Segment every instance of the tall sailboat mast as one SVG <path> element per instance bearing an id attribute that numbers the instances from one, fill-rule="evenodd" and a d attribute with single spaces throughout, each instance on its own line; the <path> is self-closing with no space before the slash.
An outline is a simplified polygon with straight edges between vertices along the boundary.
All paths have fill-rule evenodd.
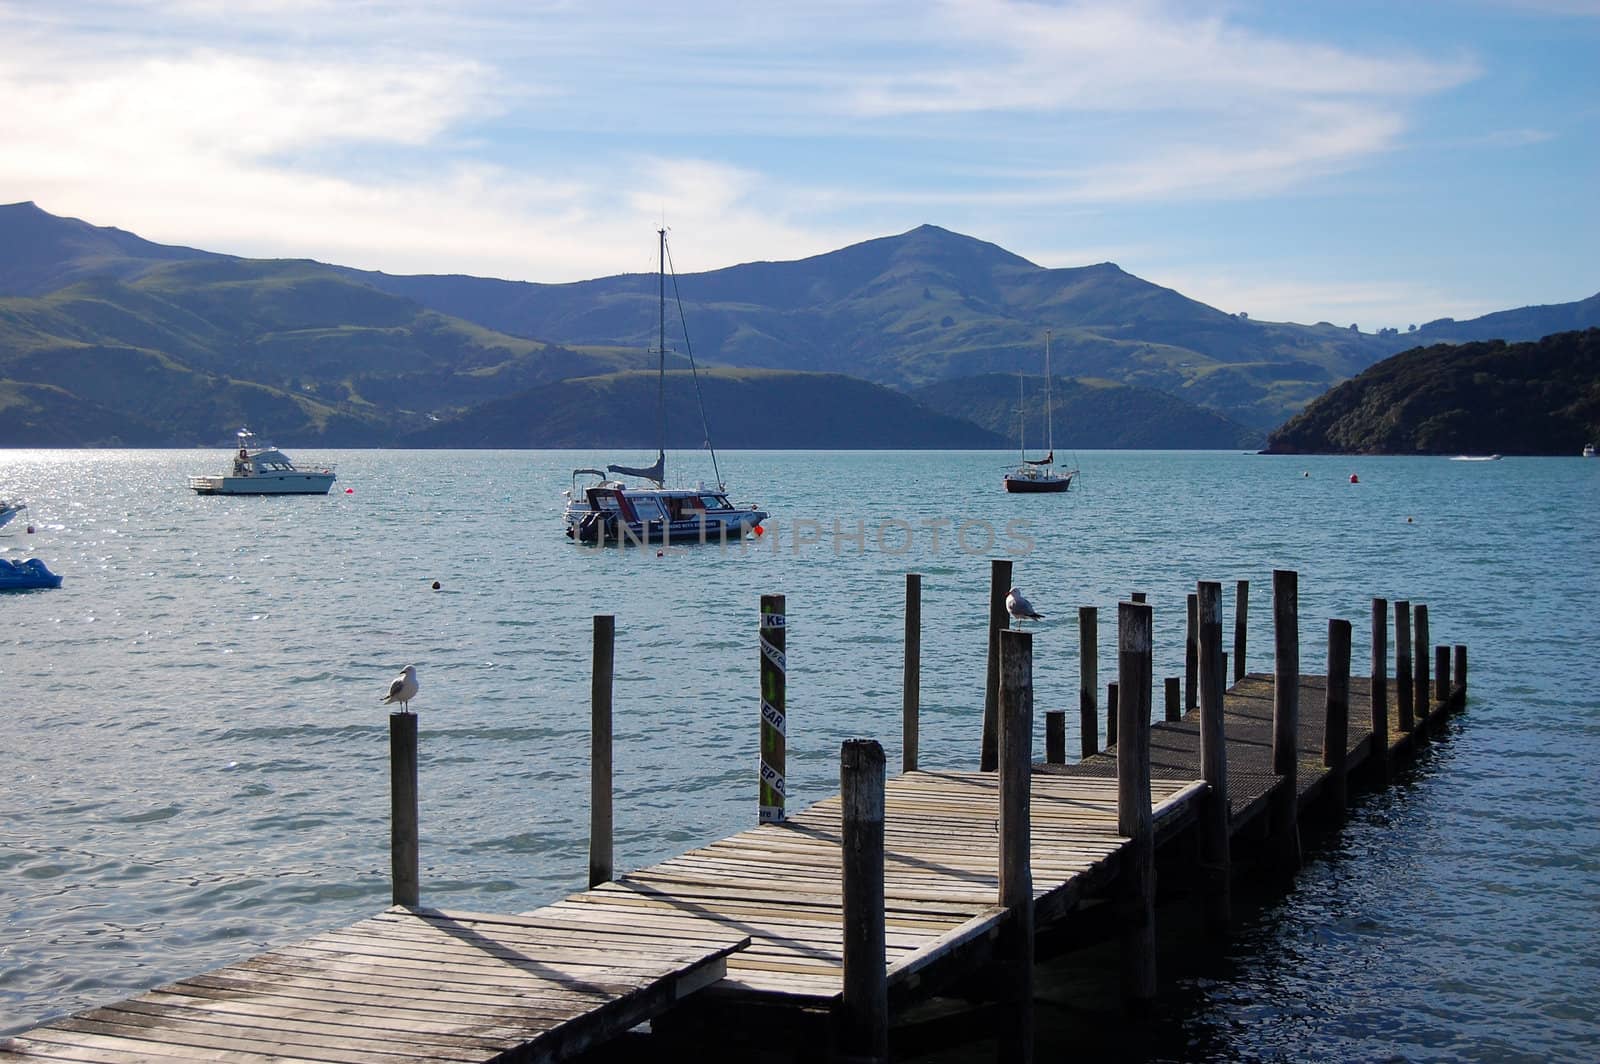
<path id="1" fill-rule="evenodd" d="M 658 383 L 659 451 L 664 456 L 666 433 L 666 411 L 664 398 L 665 346 L 665 279 L 666 271 L 665 248 L 665 226 L 658 230 Z"/>
<path id="2" fill-rule="evenodd" d="M 1046 380 L 1047 444 L 1047 460 L 1053 459 L 1053 406 L 1050 356 L 1051 344 L 1051 331 L 1047 329 L 1046 338 L 1046 351 L 1045 366 Z"/>

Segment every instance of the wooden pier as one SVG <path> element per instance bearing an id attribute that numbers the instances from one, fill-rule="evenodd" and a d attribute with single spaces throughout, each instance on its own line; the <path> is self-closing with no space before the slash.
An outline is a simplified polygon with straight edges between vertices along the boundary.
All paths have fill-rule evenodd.
<path id="1" fill-rule="evenodd" d="M 657 1054 L 735 1047 L 741 1059 L 887 1060 L 889 1025 L 899 1011 L 977 973 L 1001 1011 L 1002 1056 L 1032 1060 L 1032 968 L 1036 947 L 1092 912 L 1122 935 L 1125 991 L 1133 1002 L 1155 994 L 1154 859 L 1185 862 L 1211 925 L 1226 935 L 1234 847 L 1247 842 L 1269 869 L 1293 874 L 1301 814 L 1315 808 L 1341 812 L 1351 778 L 1381 786 L 1447 713 L 1465 706 L 1466 648 L 1436 648 L 1430 675 L 1424 606 L 1412 648 L 1408 603 L 1395 603 L 1397 712 L 1389 712 L 1387 602 L 1374 599 L 1372 675 L 1349 677 L 1349 622 L 1330 621 L 1328 673 L 1300 676 L 1294 574 L 1275 574 L 1276 669 L 1245 673 L 1243 626 L 1235 629 L 1233 686 L 1225 691 L 1218 585 L 1202 583 L 1189 603 L 1184 704 L 1168 679 L 1165 719 L 1153 723 L 1149 604 L 1125 602 L 1118 609 L 1116 707 L 1107 727 L 1121 742 L 1101 750 L 1094 739 L 1095 660 L 1086 659 L 1078 706 L 1086 757 L 1064 764 L 1066 712 L 1046 709 L 1047 759 L 1033 758 L 1032 640 L 991 613 L 991 690 L 981 757 L 994 771 L 916 771 L 919 579 L 908 579 L 904 772 L 887 779 L 878 743 L 852 740 L 841 753 L 841 793 L 791 816 L 783 810 L 784 608 L 780 595 L 763 599 L 761 824 L 665 862 L 610 878 L 610 618 L 596 619 L 595 774 L 591 888 L 528 914 L 444 913 L 417 905 L 415 717 L 396 713 L 393 758 L 395 907 L 357 924 L 120 1002 L 52 1021 L 0 1044 L 0 1060 L 105 1061 L 540 1061 L 569 1059 L 649 1021 Z M 1096 610 L 1080 610 L 1084 646 L 1094 646 Z M 995 563 L 995 587 L 1010 584 L 1009 563 Z"/>

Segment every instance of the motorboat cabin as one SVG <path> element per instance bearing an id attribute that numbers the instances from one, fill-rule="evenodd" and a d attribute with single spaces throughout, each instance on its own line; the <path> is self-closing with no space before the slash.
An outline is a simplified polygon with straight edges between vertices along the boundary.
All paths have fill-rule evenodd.
<path id="1" fill-rule="evenodd" d="M 564 519 L 567 537 L 586 543 L 649 543 L 678 544 L 737 541 L 758 527 L 769 514 L 750 505 L 735 505 L 724 490 L 700 485 L 694 488 L 630 487 L 597 469 L 575 469 L 572 488 L 567 492 Z"/>

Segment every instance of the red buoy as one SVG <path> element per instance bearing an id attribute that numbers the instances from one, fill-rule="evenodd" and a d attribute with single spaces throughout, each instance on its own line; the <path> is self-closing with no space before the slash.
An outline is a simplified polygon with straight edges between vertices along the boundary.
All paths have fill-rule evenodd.
<path id="1" fill-rule="evenodd" d="M 1357 474 L 1351 474 L 1349 477 L 1349 483 L 1354 484 L 1359 483 L 1359 480 Z"/>

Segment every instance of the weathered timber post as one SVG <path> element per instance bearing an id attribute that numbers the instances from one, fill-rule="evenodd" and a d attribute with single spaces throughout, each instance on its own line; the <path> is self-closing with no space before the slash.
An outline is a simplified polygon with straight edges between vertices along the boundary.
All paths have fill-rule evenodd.
<path id="1" fill-rule="evenodd" d="M 1050 764 L 1065 764 L 1066 733 L 1065 711 L 1057 710 L 1046 711 L 1046 762 Z"/>
<path id="2" fill-rule="evenodd" d="M 1442 704 L 1449 702 L 1451 687 L 1451 675 L 1450 646 L 1441 644 L 1435 647 L 1434 692 L 1435 699 Z"/>
<path id="3" fill-rule="evenodd" d="M 611 880 L 614 874 L 613 841 L 613 725 L 614 616 L 596 614 L 593 619 L 593 666 L 591 688 L 591 756 L 589 882 L 590 889 Z"/>
<path id="4" fill-rule="evenodd" d="M 1031 833 L 1030 795 L 1033 698 L 1031 633 L 1009 630 L 1001 633 L 1001 679 L 999 729 L 999 798 L 1000 862 L 998 872 L 998 903 L 1010 911 L 1008 940 L 1000 955 L 1010 977 L 1008 1006 L 1013 1010 L 1012 1021 L 1001 1026 L 1000 1057 L 1007 1061 L 1032 1062 L 1033 1056 L 1034 1017 L 1033 996 L 1034 925 L 1030 843 Z"/>
<path id="5" fill-rule="evenodd" d="M 1195 594 L 1191 593 L 1186 600 L 1185 655 L 1184 693 L 1184 709 L 1186 713 L 1197 708 L 1198 638 L 1197 599 Z"/>
<path id="6" fill-rule="evenodd" d="M 1243 679 L 1246 673 L 1247 627 L 1248 622 L 1249 580 L 1237 580 L 1236 585 L 1233 654 L 1233 679 L 1235 683 Z"/>
<path id="7" fill-rule="evenodd" d="M 1086 758 L 1098 752 L 1098 742 L 1097 607 L 1079 607 L 1080 659 L 1079 707 L 1080 711 L 1080 758 Z"/>
<path id="8" fill-rule="evenodd" d="M 1165 720 L 1170 722 L 1181 721 L 1183 714 L 1181 699 L 1181 677 L 1166 677 L 1164 684 Z"/>
<path id="9" fill-rule="evenodd" d="M 985 703 L 980 752 L 980 771 L 995 771 L 997 767 L 997 726 L 999 675 L 999 635 L 1009 624 L 1005 601 L 1012 583 L 1012 561 L 1008 559 L 992 559 L 988 630 L 988 641 Z"/>
<path id="10" fill-rule="evenodd" d="M 1117 745 L 1118 797 L 1118 832 L 1130 838 L 1122 874 L 1125 911 L 1122 942 L 1125 997 L 1135 1002 L 1148 1002 L 1157 993 L 1154 912 L 1155 887 L 1153 821 L 1150 787 L 1149 723 L 1152 700 L 1152 609 L 1147 604 L 1119 603 L 1118 646 L 1120 740 Z"/>
<path id="11" fill-rule="evenodd" d="M 1130 597 L 1132 602 L 1137 603 L 1145 603 L 1147 600 L 1147 595 L 1143 592 L 1133 592 Z"/>
<path id="12" fill-rule="evenodd" d="M 1454 648 L 1454 676 L 1456 685 L 1463 689 L 1463 703 L 1467 684 L 1467 645 L 1457 644 Z"/>
<path id="13" fill-rule="evenodd" d="M 1371 704 L 1370 728 L 1372 733 L 1370 765 L 1378 780 L 1386 785 L 1390 777 L 1387 660 L 1387 626 L 1388 604 L 1385 599 L 1372 598 L 1371 622 L 1370 700 Z"/>
<path id="14" fill-rule="evenodd" d="M 1108 748 L 1117 744 L 1118 740 L 1119 708 L 1119 684 L 1114 682 L 1107 685 L 1107 729 L 1106 744 Z"/>
<path id="15" fill-rule="evenodd" d="M 414 907 L 419 906 L 420 886 L 418 830 L 418 785 L 417 716 L 408 710 L 390 713 L 392 903 L 396 905 Z"/>
<path id="16" fill-rule="evenodd" d="M 1396 662 L 1395 675 L 1395 688 L 1398 728 L 1408 736 L 1415 730 L 1414 693 L 1411 659 L 1411 614 L 1409 600 L 1398 600 L 1394 603 L 1395 625 L 1394 633 Z"/>
<path id="17" fill-rule="evenodd" d="M 1329 800 L 1341 811 L 1348 805 L 1346 764 L 1348 747 L 1350 665 L 1352 631 L 1350 621 L 1330 618 L 1328 632 L 1328 664 L 1322 758 L 1324 766 L 1330 769 L 1326 784 Z"/>
<path id="18" fill-rule="evenodd" d="M 843 974 L 838 1029 L 839 1048 L 844 1059 L 861 1062 L 887 1062 L 889 1021 L 886 971 L 885 862 L 885 754 L 879 742 L 857 738 L 842 743 L 840 768 L 841 802 L 843 942 Z"/>
<path id="19" fill-rule="evenodd" d="M 1222 649 L 1222 623 L 1219 615 L 1221 584 L 1214 582 L 1201 582 L 1197 585 L 1199 632 L 1200 753 L 1202 776 L 1209 788 L 1199 826 L 1202 860 L 1202 886 L 1206 923 L 1213 934 L 1226 935 L 1231 921 L 1231 808 L 1227 782 L 1227 764 L 1223 712 L 1226 671 Z"/>
<path id="20" fill-rule="evenodd" d="M 920 695 L 921 597 L 921 574 L 907 573 L 906 578 L 906 603 L 904 644 L 902 748 L 902 772 L 916 771 L 918 762 Z"/>
<path id="21" fill-rule="evenodd" d="M 761 599 L 760 646 L 761 710 L 760 777 L 758 823 L 776 823 L 785 820 L 786 779 L 786 595 L 762 595 Z"/>
<path id="22" fill-rule="evenodd" d="M 1415 686 L 1414 703 L 1417 728 L 1417 742 L 1419 746 L 1428 744 L 1428 728 L 1432 715 L 1430 671 L 1430 652 L 1428 616 L 1428 607 L 1424 604 L 1416 604 L 1413 609 L 1413 632 L 1415 640 L 1414 667 L 1415 672 L 1414 681 Z"/>
<path id="23" fill-rule="evenodd" d="M 1298 624 L 1298 573 L 1292 570 L 1273 570 L 1273 593 L 1275 660 L 1272 747 L 1273 772 L 1280 777 L 1272 801 L 1272 826 L 1280 871 L 1291 874 L 1301 865 L 1298 827 L 1297 733 L 1298 727 L 1299 659 Z"/>

